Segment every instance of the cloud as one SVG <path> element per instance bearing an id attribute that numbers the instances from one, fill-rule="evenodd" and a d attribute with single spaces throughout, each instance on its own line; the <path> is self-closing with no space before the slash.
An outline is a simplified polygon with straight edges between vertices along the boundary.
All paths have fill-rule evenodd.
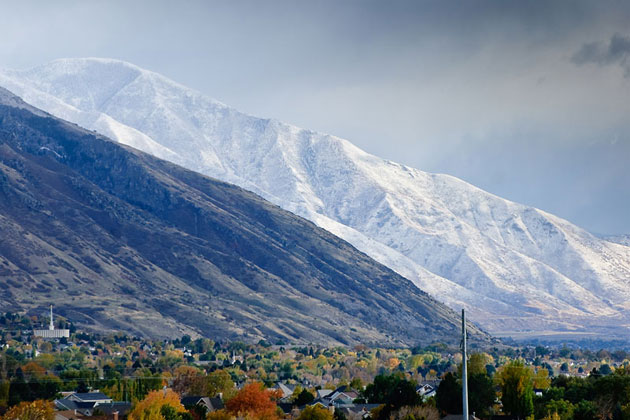
<path id="1" fill-rule="evenodd" d="M 586 43 L 571 57 L 571 61 L 577 65 L 581 65 L 591 63 L 597 64 L 601 66 L 610 65 L 619 65 L 624 69 L 626 77 L 630 77 L 630 36 L 623 36 L 619 34 L 614 34 L 608 43 L 604 42 L 600 42 Z"/>

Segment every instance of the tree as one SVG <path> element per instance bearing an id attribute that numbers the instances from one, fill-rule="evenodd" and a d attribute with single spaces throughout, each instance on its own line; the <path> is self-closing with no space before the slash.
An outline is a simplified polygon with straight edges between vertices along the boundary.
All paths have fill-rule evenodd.
<path id="1" fill-rule="evenodd" d="M 355 390 L 361 390 L 363 387 L 363 382 L 361 378 L 357 377 L 356 377 L 354 378 L 353 378 L 349 385 L 350 385 L 351 388 Z"/>
<path id="2" fill-rule="evenodd" d="M 305 389 L 302 389 L 295 397 L 293 401 L 294 405 L 298 406 L 302 406 L 311 402 L 315 399 L 315 398 L 312 393 Z"/>
<path id="3" fill-rule="evenodd" d="M 428 406 L 416 406 L 412 407 L 406 406 L 401 408 L 390 415 L 389 420 L 440 420 L 439 411 L 434 407 L 426 405 Z"/>
<path id="4" fill-rule="evenodd" d="M 496 375 L 497 381 L 501 389 L 501 400 L 503 404 L 503 410 L 510 415 L 524 418 L 533 413 L 533 373 L 531 369 L 518 360 L 514 360 L 500 368 Z"/>
<path id="5" fill-rule="evenodd" d="M 52 402 L 41 400 L 36 400 L 32 402 L 23 402 L 9 409 L 2 418 L 2 420 L 54 420 L 54 408 Z"/>
<path id="6" fill-rule="evenodd" d="M 297 419 L 298 420 L 333 420 L 333 414 L 327 409 L 319 405 L 314 405 L 312 406 L 308 406 L 304 408 Z"/>
<path id="7" fill-rule="evenodd" d="M 277 419 L 276 407 L 276 402 L 281 396 L 279 391 L 265 389 L 262 383 L 256 382 L 247 384 L 230 399 L 226 403 L 226 407 L 228 412 L 238 417 L 247 416 L 256 419 Z"/>
<path id="8" fill-rule="evenodd" d="M 485 417 L 490 414 L 490 410 L 494 404 L 496 397 L 494 386 L 492 379 L 484 373 L 469 375 L 468 380 L 468 395 L 469 411 L 474 412 Z"/>
<path id="9" fill-rule="evenodd" d="M 391 412 L 404 406 L 413 406 L 421 404 L 421 397 L 417 394 L 416 389 L 417 384 L 415 382 L 406 380 L 401 373 L 396 373 L 388 376 L 383 375 L 376 376 L 373 383 L 368 385 L 365 390 L 364 394 L 369 403 L 385 403 L 384 408 L 379 411 L 379 418 L 388 418 Z"/>
<path id="10" fill-rule="evenodd" d="M 173 373 L 175 377 L 173 381 L 172 389 L 181 395 L 199 395 L 203 393 L 203 381 L 206 377 L 201 376 L 201 371 L 194 367 L 185 365 L 176 368 Z"/>
<path id="11" fill-rule="evenodd" d="M 603 364 L 600 366 L 599 373 L 602 375 L 610 375 L 612 372 L 612 370 L 608 364 Z"/>
<path id="12" fill-rule="evenodd" d="M 533 384 L 534 388 L 545 390 L 549 388 L 551 383 L 549 376 L 549 371 L 543 368 L 539 368 L 534 377 L 534 381 Z"/>
<path id="13" fill-rule="evenodd" d="M 467 364 L 467 373 L 471 376 L 477 374 L 487 374 L 486 366 L 492 361 L 492 357 L 485 353 L 472 353 L 468 359 Z M 461 377 L 461 371 L 460 374 Z"/>
<path id="14" fill-rule="evenodd" d="M 440 383 L 436 392 L 436 404 L 438 409 L 443 412 L 451 414 L 461 414 L 463 410 L 462 405 L 462 386 L 458 381 L 456 375 L 450 372 L 448 372 Z"/>
<path id="15" fill-rule="evenodd" d="M 147 396 L 142 401 L 138 402 L 133 410 L 128 416 L 129 420 L 178 420 L 182 418 L 176 415 L 187 412 L 180 402 L 180 396 L 171 390 L 150 391 Z M 164 408 L 168 406 L 169 408 Z"/>
<path id="16" fill-rule="evenodd" d="M 597 406 L 593 402 L 585 400 L 581 400 L 578 404 L 574 406 L 573 417 L 574 420 L 591 420 L 596 418 L 597 412 Z"/>
<path id="17" fill-rule="evenodd" d="M 233 420 L 236 418 L 235 417 L 224 409 L 220 409 L 212 412 L 207 413 L 206 418 L 206 420 Z"/>
<path id="18" fill-rule="evenodd" d="M 333 419 L 336 420 L 348 420 L 345 414 L 340 410 L 335 410 L 334 412 Z"/>
<path id="19" fill-rule="evenodd" d="M 231 376 L 227 371 L 223 370 L 217 370 L 210 373 L 205 379 L 205 385 L 203 390 L 203 394 L 208 396 L 213 397 L 222 392 L 224 398 L 229 398 L 234 391 L 234 383 Z"/>
<path id="20" fill-rule="evenodd" d="M 574 418 L 573 415 L 574 409 L 573 405 L 569 402 L 565 400 L 550 400 L 545 406 L 545 411 L 549 417 L 553 414 L 555 414 L 558 416 L 559 420 L 569 420 Z"/>

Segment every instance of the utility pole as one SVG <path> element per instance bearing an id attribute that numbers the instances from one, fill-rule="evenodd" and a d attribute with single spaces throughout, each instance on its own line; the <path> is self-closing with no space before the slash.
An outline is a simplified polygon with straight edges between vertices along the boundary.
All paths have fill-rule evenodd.
<path id="1" fill-rule="evenodd" d="M 468 404 L 467 381 L 467 360 L 466 337 L 466 321 L 465 312 L 462 308 L 462 343 L 461 341 L 463 355 L 462 366 L 462 386 L 463 420 L 469 420 L 468 411 Z"/>

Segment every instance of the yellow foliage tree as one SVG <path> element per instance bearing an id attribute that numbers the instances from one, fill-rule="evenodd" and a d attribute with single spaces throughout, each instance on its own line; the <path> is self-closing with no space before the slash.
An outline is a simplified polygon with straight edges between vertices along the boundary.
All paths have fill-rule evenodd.
<path id="1" fill-rule="evenodd" d="M 2 420 L 53 420 L 54 416 L 54 410 L 52 402 L 41 400 L 36 400 L 32 402 L 23 402 L 9 409 L 2 418 Z"/>
<path id="2" fill-rule="evenodd" d="M 206 417 L 206 420 L 233 420 L 236 418 L 235 417 L 224 409 L 223 409 L 211 412 L 209 412 Z"/>
<path id="3" fill-rule="evenodd" d="M 551 381 L 549 377 L 549 373 L 547 369 L 541 368 L 539 369 L 538 369 L 534 376 L 534 388 L 541 389 L 547 389 L 550 387 Z"/>
<path id="4" fill-rule="evenodd" d="M 327 409 L 319 405 L 314 405 L 312 406 L 308 406 L 304 408 L 297 419 L 298 420 L 333 420 L 333 414 Z"/>
<path id="5" fill-rule="evenodd" d="M 161 411 L 164 406 L 171 406 L 178 414 L 186 411 L 183 405 L 181 404 L 179 395 L 171 390 L 159 390 L 157 391 L 150 391 L 143 401 L 138 402 L 132 411 L 128 416 L 129 420 L 164 420 Z"/>

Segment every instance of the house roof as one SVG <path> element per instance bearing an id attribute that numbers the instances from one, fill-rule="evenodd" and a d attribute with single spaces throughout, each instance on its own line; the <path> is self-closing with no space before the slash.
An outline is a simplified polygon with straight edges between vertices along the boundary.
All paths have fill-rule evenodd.
<path id="1" fill-rule="evenodd" d="M 104 414 L 109 415 L 113 414 L 117 410 L 120 416 L 124 416 L 131 411 L 132 406 L 131 402 L 115 401 L 116 402 L 109 403 L 99 404 L 95 406 L 95 410 L 101 410 Z"/>
<path id="2" fill-rule="evenodd" d="M 224 408 L 224 404 L 221 398 L 219 397 L 211 397 L 213 398 L 209 398 L 211 405 L 214 410 L 219 410 Z"/>
<path id="3" fill-rule="evenodd" d="M 101 392 L 93 392 L 89 393 L 74 393 L 68 396 L 67 398 L 69 398 L 73 397 L 78 399 L 82 401 L 94 401 L 107 400 L 111 400 L 111 398 L 103 393 Z"/>
<path id="4" fill-rule="evenodd" d="M 189 406 L 193 406 L 199 403 L 203 398 L 202 396 L 187 396 L 182 398 L 181 399 L 181 404 L 186 407 Z"/>
<path id="5" fill-rule="evenodd" d="M 317 390 L 317 396 L 318 398 L 322 398 L 331 394 L 332 392 L 333 394 L 333 390 L 327 389 L 321 389 Z"/>
<path id="6" fill-rule="evenodd" d="M 276 389 L 280 390 L 282 392 L 283 396 L 284 397 L 291 396 L 296 388 L 294 387 L 296 386 L 278 382 L 276 385 Z"/>
<path id="7" fill-rule="evenodd" d="M 95 401 L 77 401 L 65 398 L 60 400 L 55 400 L 55 406 L 63 410 L 79 410 L 92 409 L 95 405 Z"/>
<path id="8" fill-rule="evenodd" d="M 211 398 L 199 396 L 188 396 L 181 399 L 181 404 L 186 407 L 193 406 L 200 404 L 206 405 L 208 409 L 213 410 L 218 410 L 224 408 L 223 400 L 219 397 L 213 397 Z"/>

